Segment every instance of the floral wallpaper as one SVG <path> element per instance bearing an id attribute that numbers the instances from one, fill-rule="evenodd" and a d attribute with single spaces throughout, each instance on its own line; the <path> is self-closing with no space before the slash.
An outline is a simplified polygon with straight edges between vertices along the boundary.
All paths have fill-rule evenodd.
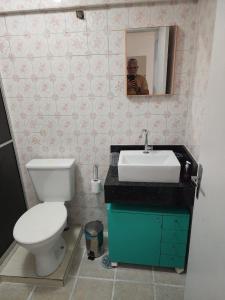
<path id="1" fill-rule="evenodd" d="M 216 0 L 200 0 L 198 4 L 197 11 L 197 27 L 198 33 L 196 41 L 196 53 L 195 62 L 193 65 L 193 69 L 191 85 L 192 87 L 190 95 L 191 101 L 189 101 L 189 106 L 186 129 L 186 134 L 185 143 L 198 161 L 199 155 L 199 148 L 202 130 L 202 122 L 204 114 L 205 108 L 205 94 L 207 89 L 209 69 L 210 65 L 213 33 L 214 29 L 216 6 Z"/>
<path id="2" fill-rule="evenodd" d="M 191 74 L 195 53 L 197 5 L 194 1 L 168 1 L 157 4 L 133 5 L 85 11 L 85 20 L 77 19 L 74 12 L 43 13 L 11 15 L 0 18 L 0 66 L 3 88 L 15 138 L 28 204 L 31 208 L 38 201 L 24 165 L 32 158 L 45 157 L 74 157 L 76 161 L 76 196 L 68 205 L 70 222 L 81 223 L 98 218 L 105 220 L 105 211 L 103 193 L 97 196 L 90 194 L 90 182 L 94 163 L 99 164 L 99 174 L 104 184 L 109 164 L 109 148 L 111 144 L 143 144 L 144 141 L 139 139 L 141 129 L 146 128 L 150 130 L 149 144 L 184 144 L 186 120 L 191 91 Z M 155 97 L 126 98 L 124 88 L 125 61 L 124 28 L 141 27 L 175 24 L 179 26 L 176 70 L 175 95 Z"/>

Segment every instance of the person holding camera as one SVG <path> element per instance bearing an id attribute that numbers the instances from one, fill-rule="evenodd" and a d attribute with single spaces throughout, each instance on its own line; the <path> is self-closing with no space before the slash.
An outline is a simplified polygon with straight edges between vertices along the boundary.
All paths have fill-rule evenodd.
<path id="1" fill-rule="evenodd" d="M 145 77 L 141 75 L 137 74 L 138 70 L 138 64 L 137 59 L 133 58 L 131 58 L 128 60 L 127 67 L 127 94 L 130 95 L 149 95 L 148 84 Z"/>

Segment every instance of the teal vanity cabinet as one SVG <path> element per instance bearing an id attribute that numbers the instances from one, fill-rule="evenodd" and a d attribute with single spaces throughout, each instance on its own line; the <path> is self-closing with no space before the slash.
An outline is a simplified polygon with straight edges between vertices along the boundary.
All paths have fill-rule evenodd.
<path id="1" fill-rule="evenodd" d="M 107 204 L 108 222 L 109 254 L 110 260 L 114 263 L 127 263 L 149 265 L 156 266 L 171 267 L 183 269 L 185 267 L 188 236 L 190 217 L 188 210 L 184 209 L 174 209 L 154 208 L 137 205 L 112 204 Z"/>

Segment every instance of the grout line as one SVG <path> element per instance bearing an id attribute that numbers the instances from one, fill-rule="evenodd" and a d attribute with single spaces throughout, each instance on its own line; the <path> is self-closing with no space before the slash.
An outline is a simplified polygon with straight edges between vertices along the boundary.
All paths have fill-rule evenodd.
<path id="1" fill-rule="evenodd" d="M 77 276 L 78 278 L 90 280 L 108 281 L 113 282 L 124 282 L 129 283 L 146 284 L 150 284 L 147 282 L 134 280 L 118 279 L 115 278 L 115 276 L 114 274 L 114 278 L 104 278 L 100 277 L 82 276 Z M 156 286 L 166 286 L 173 287 L 182 288 L 185 286 L 183 285 L 170 284 L 164 283 L 160 283 L 152 282 L 151 285 Z M 117 275 L 117 270 L 115 270 L 115 275 L 116 273 Z M 69 275 L 71 276 L 69 277 L 75 277 L 73 276 Z"/>
<path id="2" fill-rule="evenodd" d="M 78 278 L 83 279 L 92 280 L 107 281 L 113 282 L 115 280 L 112 278 L 99 278 L 101 277 L 97 278 L 99 277 L 84 276 L 78 276 Z"/>
<path id="3" fill-rule="evenodd" d="M 115 286 L 117 273 L 117 268 L 115 268 L 114 273 L 113 285 L 111 299 L 112 300 L 114 299 L 115 290 Z"/>
<path id="4" fill-rule="evenodd" d="M 154 285 L 155 281 L 155 277 L 154 266 L 152 269 L 152 274 L 153 282 L 152 282 Z"/>
<path id="5" fill-rule="evenodd" d="M 157 296 L 156 291 L 156 287 L 153 283 L 153 296 L 154 300 L 158 299 L 155 297 Z"/>
<path id="6" fill-rule="evenodd" d="M 28 296 L 27 300 L 31 300 L 34 292 L 36 288 L 36 286 L 33 286 L 33 287 L 29 295 Z"/>
<path id="7" fill-rule="evenodd" d="M 169 284 L 163 283 L 153 283 L 154 286 L 160 286 L 171 287 L 180 288 L 184 288 L 184 285 Z"/>
<path id="8" fill-rule="evenodd" d="M 77 274 L 75 278 L 75 279 L 70 295 L 68 300 L 72 300 L 72 297 L 74 292 L 77 285 L 78 277 L 80 270 L 84 255 L 85 255 L 85 248 L 83 251 L 82 258 L 81 258 L 77 272 Z"/>

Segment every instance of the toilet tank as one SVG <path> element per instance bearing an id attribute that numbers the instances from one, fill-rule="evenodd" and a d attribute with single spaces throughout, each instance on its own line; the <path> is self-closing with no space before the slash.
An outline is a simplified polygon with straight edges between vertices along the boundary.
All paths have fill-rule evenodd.
<path id="1" fill-rule="evenodd" d="M 52 201 L 57 202 L 61 202 L 70 201 L 73 197 L 74 193 L 75 179 L 75 159 L 34 159 L 26 164 L 26 168 L 27 168 L 33 183 L 35 190 L 40 201 L 46 202 L 50 202 Z"/>

